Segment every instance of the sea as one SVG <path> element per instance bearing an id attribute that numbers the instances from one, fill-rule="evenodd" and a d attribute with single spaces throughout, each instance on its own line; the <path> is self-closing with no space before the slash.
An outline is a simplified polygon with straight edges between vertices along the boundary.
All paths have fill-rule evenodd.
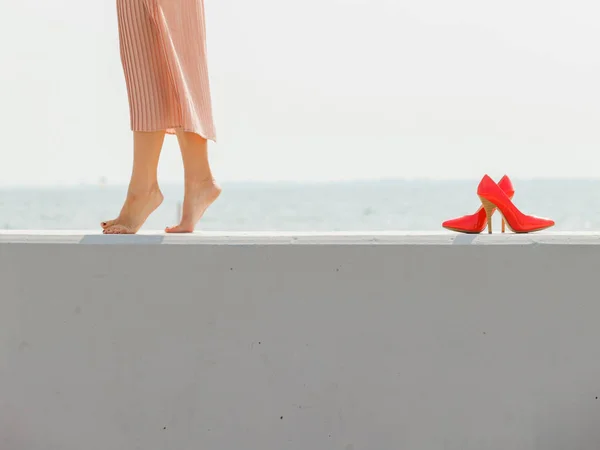
<path id="1" fill-rule="evenodd" d="M 477 180 L 447 181 L 417 180 L 377 180 L 322 183 L 280 183 L 242 182 L 223 183 L 223 194 L 204 216 L 196 229 L 211 231 L 425 231 L 442 231 L 441 223 L 447 219 L 475 212 L 480 205 L 476 194 Z M 0 230 L 100 230 L 99 223 L 117 216 L 126 194 L 126 186 L 85 185 L 73 187 L 0 187 Z M 555 231 L 600 231 L 600 180 L 575 180 L 542 179 L 538 180 L 512 180 L 516 190 L 514 202 L 523 213 L 552 218 L 556 222 Z M 161 230 L 178 222 L 184 187 L 176 185 L 163 185 L 165 201 L 146 223 L 142 230 Z"/>

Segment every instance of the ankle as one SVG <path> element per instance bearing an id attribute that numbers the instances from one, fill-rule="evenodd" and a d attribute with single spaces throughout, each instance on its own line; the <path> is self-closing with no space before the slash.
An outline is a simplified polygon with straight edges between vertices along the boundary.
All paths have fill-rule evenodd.
<path id="1" fill-rule="evenodd" d="M 211 175 L 205 177 L 191 178 L 186 179 L 184 183 L 184 188 L 196 188 L 201 187 L 218 186 L 215 178 Z"/>
<path id="2" fill-rule="evenodd" d="M 144 180 L 145 181 L 140 181 L 132 180 L 129 185 L 128 190 L 129 192 L 139 194 L 149 194 L 158 191 L 160 191 L 159 186 L 157 181 L 153 181 L 149 182 Z"/>
<path id="3" fill-rule="evenodd" d="M 150 197 L 158 196 L 162 196 L 162 193 L 159 188 L 158 184 L 149 185 L 131 185 L 128 190 L 127 197 L 131 200 L 140 199 L 144 199 Z"/>

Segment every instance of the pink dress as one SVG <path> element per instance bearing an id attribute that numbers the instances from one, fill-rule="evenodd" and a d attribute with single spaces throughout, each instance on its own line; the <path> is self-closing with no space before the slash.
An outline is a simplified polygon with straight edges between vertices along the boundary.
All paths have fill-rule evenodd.
<path id="1" fill-rule="evenodd" d="M 212 111 L 206 52 L 206 42 L 203 0 L 117 0 L 120 48 L 128 94 L 132 131 L 154 131 L 165 130 L 172 134 L 178 129 L 195 133 L 207 139 L 215 141 L 216 137 Z"/>

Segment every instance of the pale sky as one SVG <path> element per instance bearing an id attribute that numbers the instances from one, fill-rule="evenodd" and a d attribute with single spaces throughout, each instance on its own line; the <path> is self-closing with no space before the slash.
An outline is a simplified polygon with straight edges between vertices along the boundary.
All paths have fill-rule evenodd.
<path id="1" fill-rule="evenodd" d="M 219 143 L 210 148 L 216 174 L 220 180 L 322 180 L 378 178 L 478 178 L 485 172 L 523 177 L 600 177 L 600 3 L 596 0 L 505 0 L 501 2 L 474 0 L 206 0 L 209 63 Z M 51 184 L 96 183 L 103 175 L 111 183 L 126 183 L 131 168 L 131 135 L 125 86 L 119 57 L 115 0 L 86 2 L 78 0 L 2 0 L 0 23 L 0 128 L 4 137 L 0 150 L 0 184 Z M 179 182 L 183 173 L 175 138 L 168 136 L 161 160 L 160 179 L 165 182 Z"/>

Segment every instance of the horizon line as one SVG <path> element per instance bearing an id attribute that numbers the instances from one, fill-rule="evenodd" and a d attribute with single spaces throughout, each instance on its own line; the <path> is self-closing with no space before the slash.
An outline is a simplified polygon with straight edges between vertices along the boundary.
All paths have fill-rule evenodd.
<path id="1" fill-rule="evenodd" d="M 224 185 L 258 184 L 265 185 L 321 185 L 367 183 L 405 182 L 458 183 L 479 181 L 479 178 L 438 178 L 416 177 L 386 177 L 382 178 L 366 178 L 323 180 L 258 180 L 254 179 L 244 180 L 224 180 L 218 182 Z M 4 184 L 0 183 L 0 190 L 9 189 L 54 188 L 75 188 L 79 187 L 120 188 L 128 185 L 128 182 L 103 183 L 97 182 L 73 182 L 69 183 L 60 183 L 18 184 L 10 183 Z M 600 181 L 600 176 L 596 177 L 549 177 L 510 177 L 514 180 L 523 181 L 558 181 L 562 182 L 575 181 Z M 183 181 L 168 181 L 160 183 L 164 186 L 183 186 Z"/>

